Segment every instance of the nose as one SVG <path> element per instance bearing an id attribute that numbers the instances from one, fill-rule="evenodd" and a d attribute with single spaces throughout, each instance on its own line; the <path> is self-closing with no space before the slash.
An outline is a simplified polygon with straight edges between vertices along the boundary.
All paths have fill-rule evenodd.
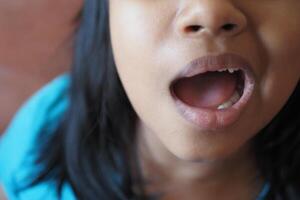
<path id="1" fill-rule="evenodd" d="M 245 15 L 228 0 L 197 0 L 191 1 L 184 1 L 176 16 L 175 24 L 177 32 L 183 37 L 198 37 L 202 35 L 210 35 L 216 37 L 221 37 L 219 36 L 227 37 L 234 36 L 240 34 L 247 26 L 247 20 Z"/>

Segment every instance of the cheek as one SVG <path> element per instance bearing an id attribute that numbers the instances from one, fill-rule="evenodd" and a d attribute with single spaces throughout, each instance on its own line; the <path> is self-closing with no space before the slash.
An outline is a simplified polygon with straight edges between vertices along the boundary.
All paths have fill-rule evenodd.
<path id="1" fill-rule="evenodd" d="M 285 36 L 277 33 L 277 35 L 268 34 L 265 41 L 267 41 L 264 46 L 267 50 L 268 55 L 266 63 L 266 66 L 262 66 L 263 72 L 260 74 L 256 92 L 253 97 L 253 101 L 246 114 L 244 119 L 245 123 L 240 128 L 240 130 L 249 130 L 253 136 L 255 134 L 264 127 L 276 116 L 286 103 L 293 92 L 299 80 L 300 76 L 299 57 L 295 51 L 296 48 L 300 50 L 298 45 L 287 45 Z M 294 38 L 294 44 L 299 44 L 295 36 Z M 247 123 L 250 117 L 251 123 Z"/>
<path id="2" fill-rule="evenodd" d="M 165 59 L 160 59 L 160 52 L 161 46 L 164 42 L 162 34 L 159 30 L 163 30 L 162 25 L 144 16 L 143 18 L 139 17 L 139 12 L 132 12 L 133 7 L 126 9 L 122 9 L 123 4 L 119 5 L 111 4 L 110 17 L 111 42 L 115 61 L 118 73 L 127 95 L 139 117 L 147 126 L 154 130 L 155 133 L 163 132 L 168 133 L 175 131 L 176 127 L 172 128 L 167 125 L 174 123 L 174 117 L 172 118 L 169 116 L 176 116 L 175 112 L 170 115 L 171 105 L 168 87 L 168 76 L 171 76 L 167 71 L 167 65 L 162 63 Z M 159 38 L 161 42 L 157 42 Z"/>
<path id="3" fill-rule="evenodd" d="M 262 67 L 267 70 L 277 72 L 282 72 L 285 74 L 295 76 L 295 73 L 299 75 L 300 73 L 300 66 L 298 63 L 300 62 L 300 58 L 299 54 L 300 50 L 300 39 L 299 35 L 300 31 L 300 22 L 298 19 L 300 18 L 300 14 L 298 11 L 300 8 L 300 4 L 297 0 L 297 2 L 283 3 L 282 8 L 275 8 L 267 13 L 258 13 L 255 20 L 256 22 L 255 26 L 257 27 L 255 31 L 258 35 L 258 40 L 259 38 L 261 44 L 261 48 L 266 52 L 265 57 L 269 60 L 265 60 L 268 65 Z M 282 10 L 279 12 L 275 10 Z"/>
<path id="4" fill-rule="evenodd" d="M 271 101 L 275 104 L 281 104 L 285 103 L 290 95 L 293 91 L 300 78 L 300 58 L 299 54 L 300 50 L 300 38 L 298 33 L 300 33 L 300 23 L 297 29 L 286 27 L 281 27 L 284 29 L 267 33 L 265 36 L 265 47 L 268 48 L 268 65 L 265 69 L 264 76 L 261 82 L 262 86 L 263 86 L 261 92 L 263 98 Z M 296 27 L 291 24 L 287 24 L 287 26 Z"/>
<path id="5" fill-rule="evenodd" d="M 157 1 L 133 0 L 109 0 L 109 12 L 111 40 L 113 49 L 114 56 L 121 79 L 123 79 L 124 84 L 136 81 L 141 86 L 135 86 L 141 88 L 142 85 L 147 88 L 159 91 L 166 90 L 168 74 L 170 63 L 162 63 L 167 60 L 160 52 L 168 41 L 169 37 L 172 32 L 172 21 L 176 12 L 178 1 L 171 0 Z"/>
<path id="6" fill-rule="evenodd" d="M 300 58 L 299 54 L 300 50 L 300 39 L 299 35 L 300 31 L 300 23 L 299 21 L 300 15 L 297 10 L 300 6 L 299 2 L 293 6 L 296 8 L 291 8 L 288 4 L 282 5 L 281 12 L 279 13 L 274 11 L 280 9 L 274 9 L 267 13 L 257 13 L 256 18 L 254 18 L 257 36 L 260 42 L 260 49 L 263 49 L 265 57 L 260 59 L 265 60 L 260 68 L 259 83 L 259 91 L 257 102 L 260 101 L 262 115 L 260 116 L 262 121 L 266 123 L 282 108 L 292 93 L 300 78 Z"/>
<path id="7" fill-rule="evenodd" d="M 156 41 L 160 36 L 161 25 L 152 17 L 146 17 L 149 15 L 144 13 L 142 8 L 137 4 L 139 3 L 130 4 L 128 2 L 110 1 L 110 27 L 112 47 L 117 70 L 124 86 L 129 96 L 146 99 L 151 98 L 148 92 L 154 89 L 158 91 L 157 85 L 163 85 L 159 79 L 159 75 L 164 70 L 160 65 L 160 61 L 157 55 L 160 43 Z"/>
<path id="8" fill-rule="evenodd" d="M 261 112 L 264 116 L 267 121 L 268 121 L 276 115 L 286 103 L 293 92 L 299 80 L 299 76 L 296 72 L 292 73 L 291 74 L 292 70 L 287 69 L 285 70 L 278 70 L 271 72 L 268 73 L 266 78 L 263 80 L 263 84 L 261 88 L 260 89 L 260 95 L 263 107 L 261 108 Z"/>

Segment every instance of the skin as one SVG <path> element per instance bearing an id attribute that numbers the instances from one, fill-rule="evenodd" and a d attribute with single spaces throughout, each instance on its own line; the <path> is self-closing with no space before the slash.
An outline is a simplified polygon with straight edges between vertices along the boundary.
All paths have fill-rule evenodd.
<path id="1" fill-rule="evenodd" d="M 242 0 L 110 0 L 109 4 L 111 34 L 113 51 L 118 72 L 127 94 L 133 106 L 139 117 L 138 124 L 138 143 L 145 177 L 150 183 L 149 191 L 162 191 L 166 193 L 165 199 L 220 199 L 220 195 L 226 199 L 254 199 L 263 183 L 256 167 L 251 148 L 251 140 L 281 109 L 293 91 L 300 78 L 300 58 L 298 54 L 300 47 L 300 12 L 300 2 L 296 0 L 258 1 Z M 188 122 L 177 112 L 169 90 L 169 85 L 182 67 L 195 58 L 209 54 L 231 52 L 239 54 L 251 62 L 256 79 L 256 86 L 253 94 L 242 114 L 236 123 L 226 128 L 215 131 L 205 131 Z M 238 28 L 231 31 L 222 30 L 222 25 L 233 22 Z M 192 25 L 199 25 L 203 27 L 199 33 L 186 28 Z"/>
<path id="2" fill-rule="evenodd" d="M 72 36 L 78 23 L 78 16 L 83 4 L 83 0 L 61 0 L 57 1 L 49 0 L 28 0 L 24 1 L 14 0 L 5 0 L 0 2 L 0 25 L 1 29 L 0 36 L 0 90 L 1 92 L 0 105 L 1 120 L 0 125 L 0 134 L 4 131 L 13 116 L 23 102 L 37 90 L 46 83 L 58 75 L 68 70 L 71 62 L 72 46 Z"/>

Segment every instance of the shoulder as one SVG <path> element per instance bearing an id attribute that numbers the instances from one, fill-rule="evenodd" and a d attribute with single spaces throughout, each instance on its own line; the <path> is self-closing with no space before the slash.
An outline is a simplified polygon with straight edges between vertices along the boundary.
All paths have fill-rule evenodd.
<path id="1" fill-rule="evenodd" d="M 48 184 L 41 184 L 27 190 L 22 191 L 17 198 L 15 190 L 16 186 L 29 171 L 33 171 L 36 167 L 33 163 L 35 156 L 34 148 L 39 143 L 38 139 L 41 134 L 45 134 L 53 132 L 67 107 L 68 102 L 69 74 L 63 74 L 50 82 L 33 95 L 30 99 L 26 101 L 17 113 L 9 126 L 0 139 L 0 185 L 3 185 L 5 193 L 6 193 L 9 199 L 33 199 L 51 199 L 55 194 L 53 188 L 55 187 Z M 42 131 L 46 128 L 47 132 Z M 47 195 L 45 197 L 41 195 Z"/>

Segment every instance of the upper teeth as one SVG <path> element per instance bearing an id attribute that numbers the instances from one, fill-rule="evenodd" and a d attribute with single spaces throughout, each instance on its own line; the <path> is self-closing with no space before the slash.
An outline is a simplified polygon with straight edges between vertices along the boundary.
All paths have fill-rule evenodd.
<path id="1" fill-rule="evenodd" d="M 224 68 L 219 70 L 218 71 L 218 72 L 222 72 L 227 71 L 230 73 L 235 73 L 233 72 L 240 70 L 236 68 Z"/>

